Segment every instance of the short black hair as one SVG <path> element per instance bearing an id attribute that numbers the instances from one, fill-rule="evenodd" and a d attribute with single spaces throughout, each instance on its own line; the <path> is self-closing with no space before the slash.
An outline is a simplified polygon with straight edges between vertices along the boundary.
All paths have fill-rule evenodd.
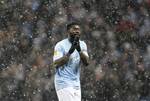
<path id="1" fill-rule="evenodd" d="M 76 25 L 79 25 L 80 27 L 80 23 L 78 22 L 72 22 L 68 24 L 67 25 L 67 32 L 72 26 Z"/>

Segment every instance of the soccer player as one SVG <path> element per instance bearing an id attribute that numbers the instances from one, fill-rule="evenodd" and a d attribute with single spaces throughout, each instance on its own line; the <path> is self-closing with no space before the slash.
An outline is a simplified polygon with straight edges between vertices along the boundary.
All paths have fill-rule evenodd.
<path id="1" fill-rule="evenodd" d="M 87 51 L 87 47 L 85 42 L 80 40 L 81 30 L 80 24 L 76 23 L 77 22 L 73 22 L 67 25 L 67 31 L 68 37 L 57 43 L 54 50 L 53 63 L 54 64 L 56 68 L 55 79 L 54 78 L 56 92 L 58 97 L 59 101 L 81 101 L 81 94 L 80 77 L 80 65 L 81 61 L 86 67 L 89 63 L 89 56 Z"/>

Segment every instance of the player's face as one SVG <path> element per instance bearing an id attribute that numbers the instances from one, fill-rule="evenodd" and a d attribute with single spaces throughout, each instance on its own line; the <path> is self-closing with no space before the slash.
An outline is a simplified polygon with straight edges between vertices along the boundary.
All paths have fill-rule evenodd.
<path id="1" fill-rule="evenodd" d="M 70 28 L 69 33 L 69 35 L 72 36 L 76 36 L 80 37 L 81 33 L 81 29 L 79 25 L 74 25 Z"/>

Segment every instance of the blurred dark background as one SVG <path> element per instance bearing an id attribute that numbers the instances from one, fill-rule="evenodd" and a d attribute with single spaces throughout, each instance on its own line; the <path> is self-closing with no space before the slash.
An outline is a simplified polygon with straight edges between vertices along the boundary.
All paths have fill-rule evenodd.
<path id="1" fill-rule="evenodd" d="M 54 68 L 51 67 L 54 47 L 56 43 L 66 37 L 66 26 L 69 22 L 76 21 L 80 21 L 83 29 L 82 32 L 82 38 L 87 44 L 90 57 L 90 65 L 87 67 L 81 66 L 82 101 L 150 101 L 150 0 L 0 0 L 0 101 L 58 101 L 56 95 L 53 82 Z"/>

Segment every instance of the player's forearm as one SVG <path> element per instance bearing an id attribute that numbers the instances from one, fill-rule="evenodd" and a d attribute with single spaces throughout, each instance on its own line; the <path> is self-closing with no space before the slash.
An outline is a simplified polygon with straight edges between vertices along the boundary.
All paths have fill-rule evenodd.
<path id="1" fill-rule="evenodd" d="M 65 64 L 69 61 L 69 55 L 66 55 L 61 58 L 56 60 L 55 60 L 53 64 L 55 67 L 59 67 L 64 65 Z"/>
<path id="2" fill-rule="evenodd" d="M 82 52 L 80 52 L 80 56 L 81 60 L 83 63 L 83 64 L 87 66 L 88 64 L 89 66 L 89 57 L 87 56 Z"/>

